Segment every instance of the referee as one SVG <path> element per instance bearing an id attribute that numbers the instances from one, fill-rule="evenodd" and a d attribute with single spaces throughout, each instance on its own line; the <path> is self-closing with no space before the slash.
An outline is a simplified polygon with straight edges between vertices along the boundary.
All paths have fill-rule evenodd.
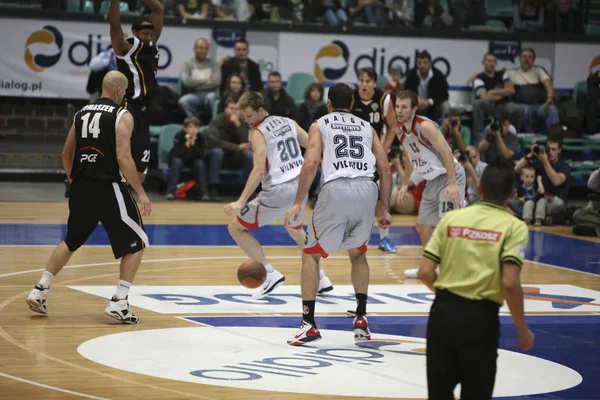
<path id="1" fill-rule="evenodd" d="M 499 309 L 506 298 L 516 327 L 522 351 L 532 349 L 535 337 L 526 324 L 523 305 L 523 294 L 520 282 L 520 272 L 528 239 L 528 229 L 525 223 L 507 213 L 504 207 L 514 193 L 514 174 L 512 166 L 505 164 L 491 164 L 484 171 L 479 188 L 481 203 L 449 213 L 440 221 L 424 251 L 424 257 L 419 269 L 419 279 L 436 294 L 430 313 L 427 331 L 427 372 L 429 400 L 452 400 L 455 387 L 461 383 L 461 400 L 491 399 L 495 382 L 497 351 L 500 332 Z M 440 274 L 436 278 L 435 265 L 440 264 Z"/>

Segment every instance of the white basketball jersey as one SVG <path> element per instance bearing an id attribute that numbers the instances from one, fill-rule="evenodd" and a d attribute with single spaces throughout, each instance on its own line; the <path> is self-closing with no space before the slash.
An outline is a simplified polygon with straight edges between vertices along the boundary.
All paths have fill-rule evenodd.
<path id="1" fill-rule="evenodd" d="M 339 178 L 355 178 L 364 177 L 373 178 L 375 169 L 376 161 L 372 151 L 373 135 L 371 125 L 362 119 L 346 112 L 335 111 L 320 118 L 317 122 L 322 139 L 322 182 L 326 183 Z"/>
<path id="2" fill-rule="evenodd" d="M 420 131 L 422 122 L 428 121 L 434 124 L 438 128 L 437 124 L 428 118 L 420 116 L 415 116 L 414 119 L 412 131 L 407 132 L 403 124 L 399 123 L 397 126 L 397 135 L 400 142 L 407 151 L 409 157 L 414 171 L 426 180 L 431 180 L 447 172 L 443 162 L 443 157 L 426 139 L 422 138 Z M 455 158 L 453 163 L 458 164 L 458 162 Z"/>
<path id="3" fill-rule="evenodd" d="M 266 164 L 266 172 L 262 180 L 262 185 L 263 189 L 270 186 L 280 184 L 294 179 L 299 176 L 304 160 L 300 148 L 295 122 L 289 118 L 276 116 L 268 116 L 255 128 L 263 134 L 266 144 L 267 157 Z"/>

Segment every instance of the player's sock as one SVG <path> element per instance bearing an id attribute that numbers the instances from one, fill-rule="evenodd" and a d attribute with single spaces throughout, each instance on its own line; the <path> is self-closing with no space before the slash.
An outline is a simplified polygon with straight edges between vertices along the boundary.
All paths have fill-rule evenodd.
<path id="1" fill-rule="evenodd" d="M 383 228 L 379 227 L 380 239 L 381 240 L 382 240 L 387 237 L 388 237 L 389 233 L 389 228 Z"/>
<path id="2" fill-rule="evenodd" d="M 127 298 L 131 285 L 132 284 L 128 282 L 123 280 L 119 280 L 115 294 L 116 297 L 121 300 Z"/>
<path id="3" fill-rule="evenodd" d="M 360 318 L 366 315 L 367 294 L 361 293 L 356 293 L 355 295 L 357 302 L 356 316 Z"/>
<path id="4" fill-rule="evenodd" d="M 303 319 L 314 326 L 316 325 L 314 318 L 315 300 L 304 300 L 302 301 L 303 305 Z"/>
<path id="5" fill-rule="evenodd" d="M 266 266 L 265 264 L 265 268 L 267 273 L 271 273 L 274 272 L 274 268 L 271 264 L 267 264 Z"/>
<path id="6" fill-rule="evenodd" d="M 44 288 L 49 288 L 52 280 L 55 276 L 51 272 L 47 271 L 44 271 L 42 276 L 38 284 L 42 286 Z"/>
<path id="7" fill-rule="evenodd" d="M 326 276 L 325 271 L 322 269 L 320 269 L 319 272 L 319 279 L 321 279 Z"/>

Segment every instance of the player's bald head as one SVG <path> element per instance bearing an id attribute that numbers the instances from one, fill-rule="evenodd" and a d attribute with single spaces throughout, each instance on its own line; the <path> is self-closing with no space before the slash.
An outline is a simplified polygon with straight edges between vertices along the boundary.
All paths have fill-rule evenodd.
<path id="1" fill-rule="evenodd" d="M 103 80 L 102 86 L 102 90 L 104 97 L 109 97 L 117 103 L 121 102 L 128 84 L 127 78 L 121 72 L 114 70 L 116 71 L 111 71 L 106 74 Z"/>

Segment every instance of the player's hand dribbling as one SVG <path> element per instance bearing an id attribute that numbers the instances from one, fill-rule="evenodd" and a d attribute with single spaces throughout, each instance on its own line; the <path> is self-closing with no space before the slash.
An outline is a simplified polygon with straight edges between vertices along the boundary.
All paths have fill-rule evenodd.
<path id="1" fill-rule="evenodd" d="M 286 226 L 290 226 L 290 220 L 296 220 L 301 211 L 301 205 L 299 204 L 295 204 L 287 210 L 285 215 L 284 218 L 284 225 Z"/>
<path id="2" fill-rule="evenodd" d="M 446 196 L 450 197 L 455 206 L 460 207 L 460 196 L 459 189 L 456 183 L 451 183 L 450 185 L 449 183 L 445 193 Z"/>
<path id="3" fill-rule="evenodd" d="M 526 351 L 530 350 L 533 346 L 535 341 L 535 335 L 531 330 L 527 329 L 524 334 L 520 334 L 519 337 L 520 342 L 519 347 L 521 350 Z"/>
<path id="4" fill-rule="evenodd" d="M 151 211 L 152 211 L 151 207 L 151 203 L 149 199 L 145 193 L 141 193 L 143 194 L 138 194 L 138 199 L 141 204 L 141 215 L 143 216 L 147 216 L 151 215 Z"/>
<path id="5" fill-rule="evenodd" d="M 380 210 L 378 217 L 377 216 L 379 226 L 385 229 L 391 226 L 392 222 L 392 218 L 388 210 Z"/>
<path id="6" fill-rule="evenodd" d="M 227 204 L 224 208 L 225 213 L 230 216 L 233 212 L 237 210 L 242 208 L 245 205 L 239 201 L 235 201 L 237 202 L 234 202 Z"/>

